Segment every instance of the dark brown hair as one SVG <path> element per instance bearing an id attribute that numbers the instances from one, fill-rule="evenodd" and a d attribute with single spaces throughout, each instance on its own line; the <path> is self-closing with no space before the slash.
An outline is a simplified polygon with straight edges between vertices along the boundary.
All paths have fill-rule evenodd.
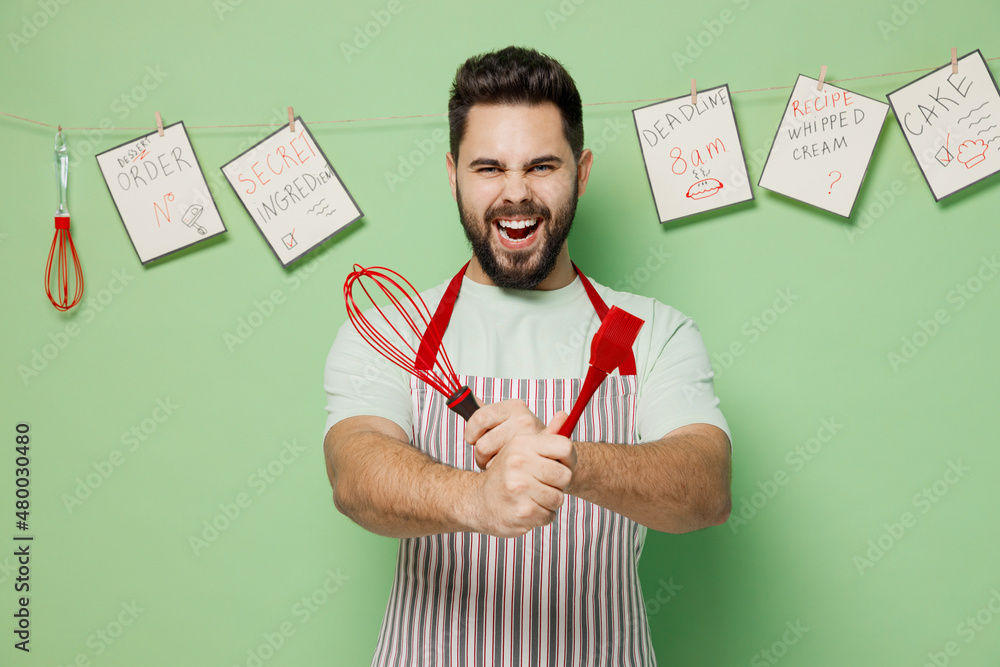
<path id="1" fill-rule="evenodd" d="M 564 134 L 571 148 L 574 158 L 578 161 L 583 148 L 584 136 L 581 99 L 572 78 L 562 65 L 555 60 L 533 49 L 511 46 L 500 50 L 471 57 L 458 68 L 451 90 L 449 102 L 450 150 L 457 161 L 459 145 L 464 136 L 469 110 L 476 104 L 538 105 L 547 102 L 554 103 L 561 112 Z"/>

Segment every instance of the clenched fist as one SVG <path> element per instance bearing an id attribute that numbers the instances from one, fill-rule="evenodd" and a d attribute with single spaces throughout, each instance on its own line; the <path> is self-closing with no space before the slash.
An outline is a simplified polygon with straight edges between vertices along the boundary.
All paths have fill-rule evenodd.
<path id="1" fill-rule="evenodd" d="M 552 522 L 564 501 L 564 491 L 569 485 L 576 462 L 576 455 L 572 441 L 557 434 L 568 415 L 564 412 L 558 412 L 547 427 L 521 401 L 504 401 L 481 408 L 470 420 L 466 429 L 466 440 L 475 447 L 476 463 L 485 470 L 477 478 L 476 492 L 471 500 L 478 531 L 503 538 L 520 536 L 535 528 Z"/>

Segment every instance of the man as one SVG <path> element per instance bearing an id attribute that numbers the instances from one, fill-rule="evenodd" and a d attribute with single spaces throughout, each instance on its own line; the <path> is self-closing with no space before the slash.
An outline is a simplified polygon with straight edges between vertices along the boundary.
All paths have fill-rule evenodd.
<path id="1" fill-rule="evenodd" d="M 349 324 L 341 328 L 327 361 L 328 420 L 324 451 L 337 508 L 367 530 L 401 539 L 396 575 L 372 664 L 427 665 L 655 665 L 636 567 L 647 527 L 677 534 L 725 522 L 730 510 L 730 439 L 713 390 L 710 361 L 694 322 L 660 302 L 593 284 L 571 263 L 566 240 L 579 198 L 586 190 L 594 155 L 583 147 L 582 107 L 575 84 L 561 64 L 532 50 L 511 47 L 469 59 L 457 72 L 449 104 L 451 142 L 445 165 L 473 256 L 461 277 L 422 294 L 432 311 L 454 308 L 442 340 L 458 374 L 486 404 L 466 423 L 446 409 L 444 396 L 386 363 L 365 344 Z M 616 305 L 645 320 L 628 362 L 604 382 L 570 439 L 557 435 L 586 371 L 592 337 L 609 305 Z"/>

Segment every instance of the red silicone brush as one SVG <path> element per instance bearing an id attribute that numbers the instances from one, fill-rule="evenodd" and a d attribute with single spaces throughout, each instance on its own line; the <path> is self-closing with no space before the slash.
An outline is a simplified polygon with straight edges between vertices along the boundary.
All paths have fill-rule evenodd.
<path id="1" fill-rule="evenodd" d="M 610 373 L 621 365 L 628 356 L 644 321 L 622 309 L 612 306 L 592 339 L 590 365 L 580 393 L 567 420 L 559 431 L 559 435 L 568 437 L 573 431 L 580 417 L 596 390 Z"/>

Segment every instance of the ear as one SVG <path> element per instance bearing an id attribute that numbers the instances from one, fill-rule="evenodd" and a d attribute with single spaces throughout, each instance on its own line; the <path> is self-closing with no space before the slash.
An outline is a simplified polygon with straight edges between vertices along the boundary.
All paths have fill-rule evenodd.
<path id="1" fill-rule="evenodd" d="M 578 196 L 582 196 L 585 192 L 593 162 L 593 152 L 589 149 L 583 149 L 579 160 L 577 166 L 578 192 Z"/>
<path id="2" fill-rule="evenodd" d="M 446 166 L 449 178 L 450 185 L 454 201 L 457 201 L 457 169 L 456 162 L 450 151 L 446 155 Z"/>

